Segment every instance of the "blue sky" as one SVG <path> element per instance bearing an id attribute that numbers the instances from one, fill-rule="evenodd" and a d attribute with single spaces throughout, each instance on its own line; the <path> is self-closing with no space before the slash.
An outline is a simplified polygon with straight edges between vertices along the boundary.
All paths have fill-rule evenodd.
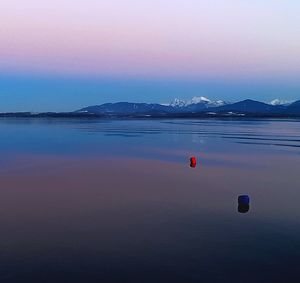
<path id="1" fill-rule="evenodd" d="M 121 79 L 111 78 L 93 79 L 50 77 L 6 76 L 1 75 L 0 78 L 0 111 L 66 111 L 75 110 L 85 106 L 100 104 L 108 102 L 126 101 L 137 102 L 158 102 L 162 103 L 171 101 L 176 97 L 183 99 L 188 99 L 194 96 L 205 96 L 211 99 L 222 99 L 230 101 L 235 101 L 250 98 L 268 102 L 276 98 L 282 98 L 286 100 L 294 100 L 299 99 L 300 89 L 299 84 L 274 81 L 239 81 L 196 80 L 160 79 Z"/>
<path id="2" fill-rule="evenodd" d="M 176 97 L 184 99 L 196 96 L 206 96 L 212 99 L 236 100 L 249 98 L 267 101 L 277 98 L 288 100 L 300 99 L 300 1 L 266 0 L 216 0 L 212 1 L 196 0 L 84 0 L 44 0 L 2 0 L 0 14 L 0 111 L 68 111 L 88 105 L 107 102 L 124 101 L 166 102 Z"/>

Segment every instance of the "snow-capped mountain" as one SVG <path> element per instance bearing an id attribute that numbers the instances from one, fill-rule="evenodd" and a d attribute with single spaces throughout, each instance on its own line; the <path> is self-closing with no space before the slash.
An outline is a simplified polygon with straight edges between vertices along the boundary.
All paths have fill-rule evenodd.
<path id="1" fill-rule="evenodd" d="M 275 99 L 270 102 L 268 103 L 271 105 L 276 106 L 280 105 L 287 106 L 291 104 L 292 102 L 293 104 L 293 101 L 289 101 L 277 99 Z"/>
<path id="2" fill-rule="evenodd" d="M 215 107 L 222 106 L 228 104 L 227 102 L 221 100 L 213 101 L 205 97 L 201 96 L 199 97 L 193 97 L 192 99 L 188 100 L 183 100 L 176 98 L 168 105 L 170 106 L 180 108 L 186 107 L 194 105 L 198 105 L 200 104 L 205 107 L 202 108 Z"/>
<path id="3" fill-rule="evenodd" d="M 196 104 L 202 103 L 207 104 L 209 104 L 213 102 L 209 99 L 205 97 L 201 96 L 202 97 L 193 97 L 191 100 L 187 101 L 187 105 Z"/>
<path id="4" fill-rule="evenodd" d="M 168 104 L 163 104 L 165 105 L 173 107 L 185 107 L 186 105 L 186 101 L 178 99 L 179 98 L 175 98 L 172 102 Z"/>

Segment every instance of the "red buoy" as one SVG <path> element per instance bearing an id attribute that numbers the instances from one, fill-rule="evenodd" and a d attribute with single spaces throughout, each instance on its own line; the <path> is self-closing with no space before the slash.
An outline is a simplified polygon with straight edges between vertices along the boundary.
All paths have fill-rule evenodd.
<path id="1" fill-rule="evenodd" d="M 195 158 L 194 156 L 190 158 L 190 167 L 195 168 L 197 164 L 196 156 Z"/>

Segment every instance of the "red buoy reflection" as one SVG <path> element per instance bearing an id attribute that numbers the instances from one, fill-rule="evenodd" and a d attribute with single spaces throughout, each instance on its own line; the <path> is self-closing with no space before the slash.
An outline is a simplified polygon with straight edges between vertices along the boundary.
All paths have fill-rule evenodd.
<path id="1" fill-rule="evenodd" d="M 196 156 L 195 158 L 194 156 L 190 158 L 190 167 L 195 168 L 197 164 Z"/>

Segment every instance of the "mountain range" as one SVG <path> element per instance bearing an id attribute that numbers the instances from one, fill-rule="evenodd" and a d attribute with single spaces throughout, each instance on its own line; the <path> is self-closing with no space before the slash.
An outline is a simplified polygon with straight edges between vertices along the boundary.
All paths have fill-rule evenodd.
<path id="1" fill-rule="evenodd" d="M 99 118 L 152 118 L 175 118 L 218 117 L 269 117 L 287 118 L 292 117 L 300 118 L 300 100 L 293 102 L 288 102 L 276 99 L 268 103 L 248 99 L 234 103 L 226 101 L 218 100 L 214 101 L 204 97 L 195 97 L 190 100 L 184 101 L 185 100 L 175 99 L 170 103 L 166 104 L 150 103 L 135 103 L 127 102 L 107 103 L 99 105 L 90 106 L 71 112 L 56 112 L 36 113 L 28 112 L 6 113 L 0 113 L 0 117 L 50 117 L 73 118 L 88 118 L 92 117 Z"/>
<path id="2" fill-rule="evenodd" d="M 249 99 L 238 102 L 232 103 L 220 100 L 213 101 L 204 97 L 195 97 L 187 101 L 176 99 L 172 102 L 168 104 L 157 104 L 121 102 L 115 103 L 106 103 L 102 105 L 90 106 L 74 111 L 77 113 L 83 114 L 117 116 L 122 116 L 126 115 L 133 116 L 213 116 L 287 116 L 300 116 L 300 100 L 292 103 L 287 103 L 279 100 L 275 100 L 269 103 L 266 103 Z"/>

